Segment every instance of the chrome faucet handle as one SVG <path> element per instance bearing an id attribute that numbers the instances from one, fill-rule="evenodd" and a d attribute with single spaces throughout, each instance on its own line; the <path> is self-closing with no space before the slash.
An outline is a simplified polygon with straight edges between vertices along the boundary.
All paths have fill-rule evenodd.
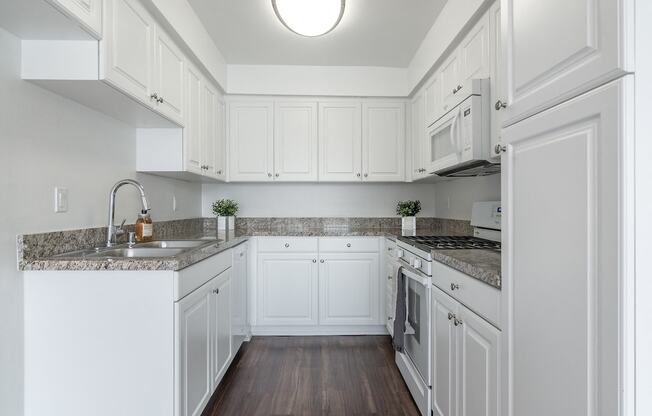
<path id="1" fill-rule="evenodd" d="M 129 232 L 128 235 L 128 244 L 130 247 L 136 244 L 135 236 L 135 232 Z"/>
<path id="2" fill-rule="evenodd" d="M 124 226 L 126 222 L 126 219 L 123 219 L 122 224 L 121 222 L 120 226 L 115 226 L 114 229 L 114 236 L 117 238 L 119 236 L 123 235 L 125 232 Z"/>

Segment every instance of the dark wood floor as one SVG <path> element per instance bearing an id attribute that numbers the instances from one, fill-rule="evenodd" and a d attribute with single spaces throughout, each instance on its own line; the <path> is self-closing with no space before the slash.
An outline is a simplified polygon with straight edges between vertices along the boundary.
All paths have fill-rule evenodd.
<path id="1" fill-rule="evenodd" d="M 332 337 L 254 337 L 251 342 L 246 343 L 228 372 L 203 416 L 261 415 L 420 415 L 394 362 L 394 354 L 389 336 L 336 336 Z"/>

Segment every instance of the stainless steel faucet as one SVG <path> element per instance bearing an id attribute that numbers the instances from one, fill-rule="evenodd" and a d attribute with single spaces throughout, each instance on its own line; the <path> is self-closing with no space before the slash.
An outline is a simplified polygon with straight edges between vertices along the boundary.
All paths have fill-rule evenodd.
<path id="1" fill-rule="evenodd" d="M 107 239 L 106 246 L 110 247 L 114 245 L 117 236 L 124 233 L 122 226 L 118 227 L 114 226 L 115 216 L 115 198 L 118 189 L 124 185 L 132 185 L 137 188 L 140 193 L 142 204 L 142 209 L 148 212 L 149 208 L 148 203 L 144 191 L 144 189 L 140 183 L 131 179 L 124 179 L 117 182 L 111 189 L 109 197 L 109 215 L 107 231 Z"/>

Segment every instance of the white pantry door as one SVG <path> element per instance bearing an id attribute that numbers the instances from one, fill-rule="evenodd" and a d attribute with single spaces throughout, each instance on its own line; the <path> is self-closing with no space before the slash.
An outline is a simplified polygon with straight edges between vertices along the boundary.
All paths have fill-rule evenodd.
<path id="1" fill-rule="evenodd" d="M 628 32 L 633 25 L 630 21 L 634 15 L 632 11 L 626 12 L 626 7 L 632 7 L 629 0 L 585 0 L 579 1 L 557 0 L 502 0 L 502 36 L 504 60 L 506 72 L 507 106 L 504 116 L 504 125 L 508 125 L 587 91 L 632 69 L 632 57 L 627 52 Z"/>
<path id="2" fill-rule="evenodd" d="M 509 380 L 503 408 L 508 416 L 539 416 L 560 415 L 619 416 L 625 348 L 621 339 L 622 295 L 624 282 L 622 228 L 625 221 L 621 216 L 626 210 L 620 203 L 624 189 L 624 161 L 631 133 L 627 113 L 633 93 L 633 79 L 627 78 L 616 81 L 506 128 L 502 136 L 508 151 L 502 156 L 503 176 L 503 283 L 504 314 L 507 324 L 503 330 L 506 335 L 503 373 Z"/>
<path id="3" fill-rule="evenodd" d="M 361 152 L 362 148 L 361 107 L 360 101 L 346 101 L 342 102 L 319 102 L 319 181 L 361 181 L 362 159 Z"/>
<path id="4" fill-rule="evenodd" d="M 318 177 L 318 118 L 316 102 L 276 102 L 274 116 L 275 120 L 274 127 L 274 165 L 275 171 L 274 176 L 276 181 L 311 181 L 316 182 Z"/>

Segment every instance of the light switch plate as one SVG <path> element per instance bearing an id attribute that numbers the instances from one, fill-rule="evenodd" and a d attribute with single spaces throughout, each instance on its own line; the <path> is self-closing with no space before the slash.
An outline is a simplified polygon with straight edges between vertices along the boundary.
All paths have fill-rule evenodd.
<path id="1" fill-rule="evenodd" d="M 68 211 L 68 189 L 64 187 L 55 187 L 55 213 L 63 213 Z"/>

